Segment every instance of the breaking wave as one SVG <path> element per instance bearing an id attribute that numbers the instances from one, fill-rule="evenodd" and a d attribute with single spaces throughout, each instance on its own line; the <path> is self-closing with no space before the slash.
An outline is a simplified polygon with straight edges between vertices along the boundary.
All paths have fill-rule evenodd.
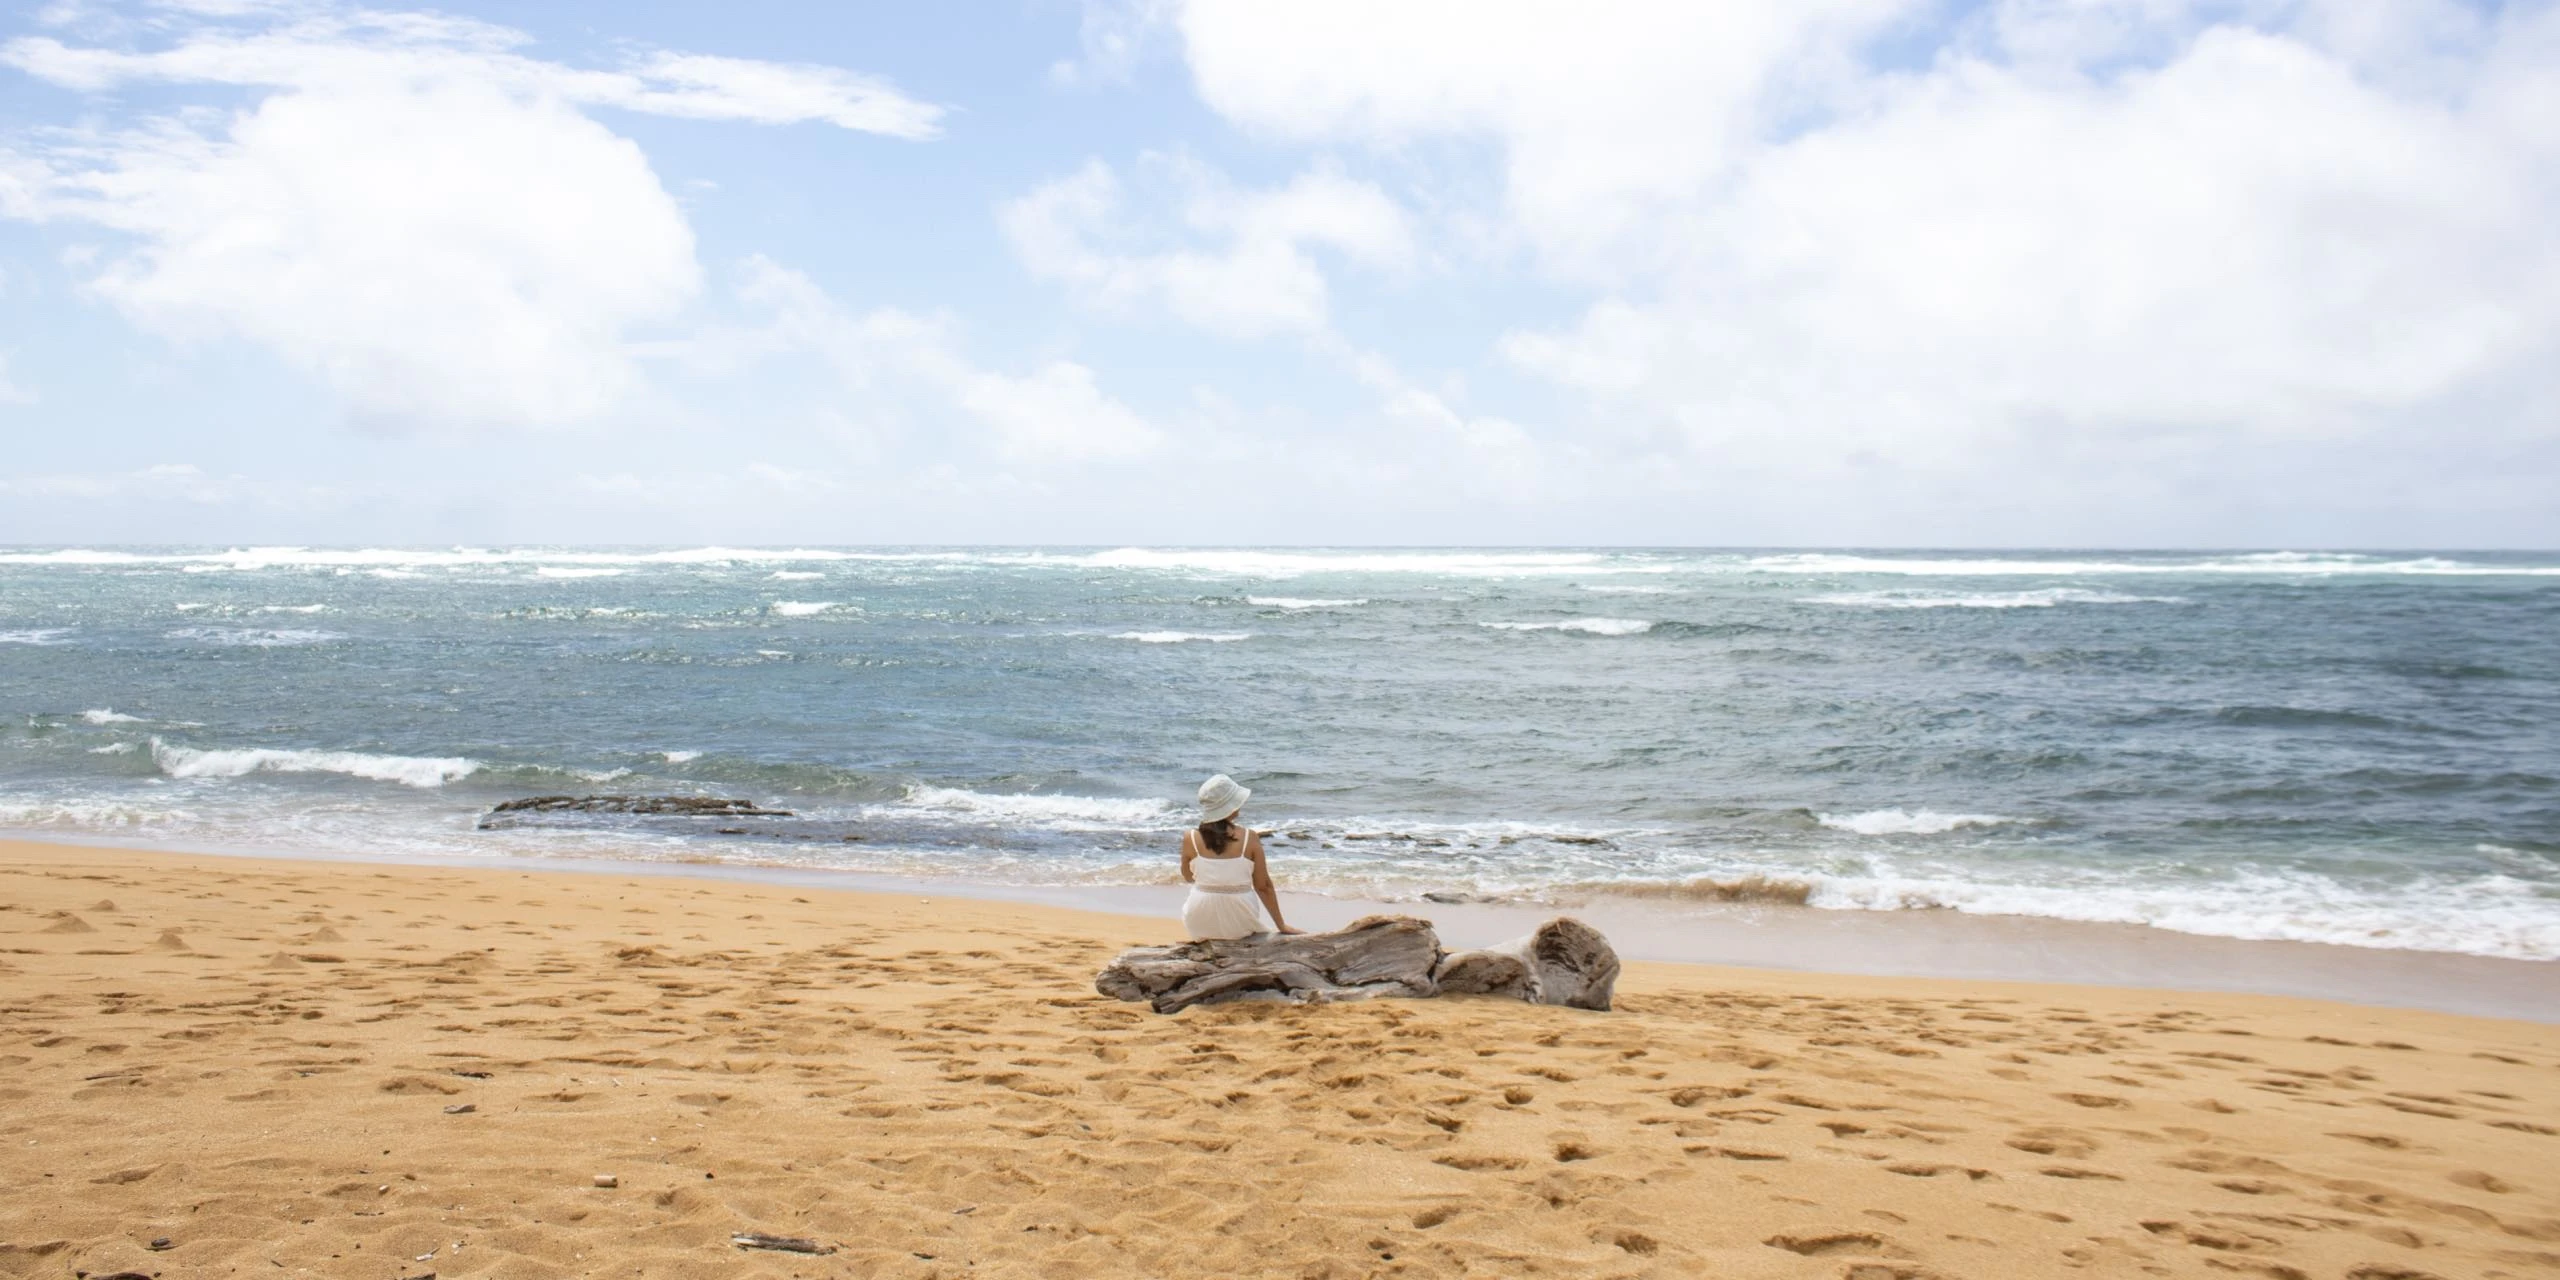
<path id="1" fill-rule="evenodd" d="M 1523 632 L 1558 631 L 1617 637 L 1641 634 L 1653 629 L 1655 622 L 1641 620 L 1601 617 L 1590 617 L 1551 622 L 1483 622 L 1478 625 L 1492 629 Z"/>
<path id="2" fill-rule="evenodd" d="M 1252 606 L 1296 611 L 1351 607 L 1370 603 L 1366 598 L 1340 599 L 1316 599 L 1285 597 L 1248 596 L 1245 601 Z"/>
<path id="3" fill-rule="evenodd" d="M 291 773 L 332 773 L 369 780 L 392 782 L 415 788 L 435 788 L 468 776 L 481 768 L 479 762 L 463 757 L 414 757 L 338 751 L 279 749 L 200 749 L 168 744 L 155 737 L 150 744 L 153 761 L 164 774 L 174 778 L 237 778 L 260 772 Z"/>
<path id="4" fill-rule="evenodd" d="M 263 648 L 292 647 L 329 643 L 347 638 L 345 633 L 314 629 L 275 629 L 192 627 L 168 631 L 165 637 L 222 646 Z"/>
<path id="5" fill-rule="evenodd" d="M 2013 823 L 2019 819 L 1995 815 L 1945 814 L 1924 810 L 1914 812 L 1890 808 L 1847 815 L 1818 814 L 1815 819 L 1822 827 L 1862 835 L 1940 834 L 1968 827 L 1988 827 Z"/>
<path id="6" fill-rule="evenodd" d="M 982 818 L 994 818 L 1045 825 L 1128 827 L 1150 828 L 1164 825 L 1181 813 L 1175 806 L 1161 799 L 1035 794 L 996 794 L 920 785 L 908 787 L 902 802 L 903 806 Z"/>
<path id="7" fill-rule="evenodd" d="M 1841 593 L 1807 598 L 1806 603 L 1873 609 L 1979 608 L 1984 609 L 2049 608 L 2067 604 L 2187 604 L 2182 597 L 2134 595 L 2081 588 L 2051 588 L 2016 592 L 1967 593 L 1910 589 Z"/>
<path id="8" fill-rule="evenodd" d="M 1170 644 L 1192 642 L 1225 643 L 1251 639 L 1251 633 L 1202 633 L 1172 630 L 1117 632 L 1109 638 L 1152 644 Z"/>

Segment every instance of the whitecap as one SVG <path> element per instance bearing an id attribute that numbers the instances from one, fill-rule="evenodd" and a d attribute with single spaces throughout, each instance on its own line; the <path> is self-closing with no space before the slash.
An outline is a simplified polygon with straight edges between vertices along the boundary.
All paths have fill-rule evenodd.
<path id="1" fill-rule="evenodd" d="M 339 751 L 279 749 L 199 749 L 167 744 L 155 737 L 150 743 L 154 763 L 168 776 L 179 778 L 234 778 L 258 772 L 294 773 L 325 772 L 422 788 L 438 787 L 477 772 L 480 762 L 461 757 L 415 757 Z"/>
<path id="2" fill-rule="evenodd" d="M 1969 593 L 1908 589 L 1842 593 L 1807 598 L 1804 603 L 1875 609 L 1977 608 L 1984 609 L 2049 608 L 2065 604 L 2188 604 L 2182 597 L 2133 595 L 2099 590 L 2066 587 L 2010 592 Z"/>
<path id="3" fill-rule="evenodd" d="M 1366 598 L 1340 599 L 1320 599 L 1281 597 L 1247 596 L 1246 601 L 1249 605 L 1293 611 L 1353 607 L 1370 603 Z"/>
<path id="4" fill-rule="evenodd" d="M 704 753 L 698 750 L 677 750 L 675 751 L 664 751 L 657 753 L 665 763 L 679 765 L 687 763 L 701 757 Z"/>
<path id="5" fill-rule="evenodd" d="M 558 579 L 573 579 L 621 576 L 628 571 L 617 567 L 543 565 L 533 570 L 538 577 Z"/>
<path id="6" fill-rule="evenodd" d="M 1927 810 L 1907 811 L 1898 808 L 1845 815 L 1817 814 L 1817 820 L 1822 827 L 1864 835 L 1939 834 L 1963 828 L 1996 826 L 2019 821 L 2010 817 L 1974 814 L 1943 814 Z"/>
<path id="7" fill-rule="evenodd" d="M 1267 578 L 1290 578 L 1316 573 L 1415 573 L 1450 576 L 1515 577 L 1602 573 L 1652 573 L 1677 571 L 1677 563 L 1627 562 L 1612 555 L 1583 552 L 1538 553 L 1429 551 L 1207 550 L 1127 547 L 1088 555 L 1067 557 L 1033 556 L 1020 558 L 1029 563 L 1047 562 L 1078 567 L 1170 571 Z"/>
<path id="8" fill-rule="evenodd" d="M 1601 617 L 1592 617 L 1553 622 L 1486 622 L 1479 624 L 1490 629 L 1527 632 L 1538 631 L 1563 631 L 1617 637 L 1642 634 L 1651 630 L 1655 624 L 1651 621 Z"/>
<path id="9" fill-rule="evenodd" d="M 771 580 L 782 581 L 795 581 L 823 579 L 826 575 L 822 572 L 808 571 L 777 570 L 769 575 Z"/>
<path id="10" fill-rule="evenodd" d="M 1117 633 L 1109 638 L 1155 644 L 1166 644 L 1192 642 L 1224 643 L 1244 640 L 1250 638 L 1251 633 L 1199 633 L 1169 630 Z"/>
<path id="11" fill-rule="evenodd" d="M 311 604 L 307 605 L 271 605 L 258 607 L 254 612 L 263 613 L 287 613 L 307 615 L 330 611 L 330 606 L 323 604 Z"/>
<path id="12" fill-rule="evenodd" d="M 840 602 L 817 601 L 813 602 L 787 601 L 775 601 L 769 607 L 769 611 L 777 616 L 790 617 L 811 616 L 841 607 Z"/>
<path id="13" fill-rule="evenodd" d="M 992 794 L 960 789 L 917 785 L 908 787 L 903 800 L 907 806 L 1042 824 L 1098 824 L 1112 826 L 1158 826 L 1177 813 L 1175 806 L 1163 800 L 1044 794 Z"/>
<path id="14" fill-rule="evenodd" d="M 37 628 L 31 629 L 0 631 L 0 644 L 18 644 L 34 646 L 54 646 L 70 644 L 69 640 L 63 638 L 72 634 L 72 628 Z"/>
<path id="15" fill-rule="evenodd" d="M 188 640 L 230 647 L 254 647 L 258 648 L 291 647 L 329 643 L 348 638 L 344 633 L 313 629 L 280 629 L 270 630 L 243 628 L 191 627 L 166 632 L 166 638 Z"/>
<path id="16" fill-rule="evenodd" d="M 144 723 L 145 718 L 117 712 L 109 708 L 83 710 L 78 718 L 92 725 L 104 725 L 122 723 Z"/>
<path id="17" fill-rule="evenodd" d="M 137 749 L 136 744 L 129 742 L 119 742 L 89 749 L 88 754 L 113 755 L 127 754 Z"/>
<path id="18" fill-rule="evenodd" d="M 2348 553 L 2314 553 L 2281 551 L 2227 555 L 2182 556 L 2124 560 L 2105 559 L 1913 558 L 1851 553 L 1798 553 L 1750 556 L 1736 567 L 1746 573 L 1936 576 L 2046 576 L 2171 574 L 2289 576 L 2392 575 L 2427 576 L 2556 576 L 2560 568 L 2549 565 L 2495 565 L 2429 556 L 2390 558 Z"/>

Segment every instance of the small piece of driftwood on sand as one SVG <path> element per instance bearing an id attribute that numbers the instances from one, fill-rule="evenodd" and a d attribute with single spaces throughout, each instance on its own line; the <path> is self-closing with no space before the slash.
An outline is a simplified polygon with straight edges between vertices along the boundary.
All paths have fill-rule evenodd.
<path id="1" fill-rule="evenodd" d="M 739 1249 L 764 1250 L 823 1256 L 834 1253 L 836 1249 L 809 1238 L 787 1237 L 751 1232 L 740 1232 L 732 1235 L 731 1242 Z"/>
<path id="2" fill-rule="evenodd" d="M 1310 1003 L 1383 997 L 1418 998 L 1444 994 L 1489 994 L 1537 1003 L 1606 1011 L 1621 965 L 1600 932 L 1570 917 L 1551 920 L 1529 935 L 1495 947 L 1451 953 L 1443 951 L 1428 920 L 1376 915 L 1330 933 L 1299 935 L 1262 934 L 1235 940 L 1198 941 L 1124 951 L 1095 979 L 1097 992 L 1125 1001 L 1147 1000 L 1157 1012 L 1170 1013 L 1195 1005 L 1250 1000 Z"/>

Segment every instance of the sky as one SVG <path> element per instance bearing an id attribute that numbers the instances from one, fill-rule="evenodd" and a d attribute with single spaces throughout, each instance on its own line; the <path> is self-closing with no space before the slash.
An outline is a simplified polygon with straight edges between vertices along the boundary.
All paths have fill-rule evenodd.
<path id="1" fill-rule="evenodd" d="M 2405 0 L 1744 0 L 1554 4 L 1463 0 L 1010 0 L 944 5 L 474 3 L 419 10 L 302 0 L 62 1 L 0 9 L 0 540 L 22 543 L 1428 544 L 2551 548 L 2560 545 L 2560 4 Z"/>

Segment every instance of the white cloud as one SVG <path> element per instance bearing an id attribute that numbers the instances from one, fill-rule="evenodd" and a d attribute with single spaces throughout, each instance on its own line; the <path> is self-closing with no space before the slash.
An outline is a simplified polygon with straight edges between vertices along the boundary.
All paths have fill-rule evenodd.
<path id="1" fill-rule="evenodd" d="M 96 93 L 132 83 L 195 83 L 313 91 L 371 89 L 471 80 L 518 96 L 676 117 L 772 124 L 815 122 L 906 139 L 937 137 L 942 108 L 907 97 L 885 80 L 833 67 L 651 50 L 632 50 L 616 70 L 581 68 L 513 53 L 533 40 L 522 31 L 461 17 L 316 5 L 291 7 L 280 15 L 261 6 L 221 15 L 282 20 L 270 26 L 246 28 L 211 22 L 181 30 L 176 43 L 153 51 L 71 46 L 50 37 L 22 37 L 0 44 L 0 63 L 62 87 Z"/>
<path id="2" fill-rule="evenodd" d="M 1134 412 L 1099 390 L 1092 369 L 1072 361 L 1054 360 L 1023 376 L 942 367 L 938 359 L 934 368 L 958 404 L 993 430 L 997 455 L 1006 461 L 1035 463 L 1056 460 L 1135 457 L 1151 452 L 1161 443 L 1161 435 Z"/>
<path id="3" fill-rule="evenodd" d="M 2209 471 L 2223 448 L 2247 441 L 2268 503 L 2338 502 L 2318 485 L 2361 485 L 2351 501 L 2389 506 L 2405 461 L 2554 436 L 2560 352 L 2560 9 L 2543 3 L 2488 11 L 2443 2 L 2196 5 L 2173 0 L 1999 5 L 1954 20 L 1920 3 L 1598 4 L 1564 24 L 1541 4 L 1263 5 L 1197 0 L 1176 17 L 1201 98 L 1240 126 L 1269 138 L 1367 151 L 1391 174 L 1414 147 L 1481 145 L 1502 174 L 1498 224 L 1550 279 L 1594 295 L 1576 323 L 1517 323 L 1500 353 L 1578 396 L 1578 436 L 1640 468 L 1676 467 L 1689 483 L 1846 475 L 1831 500 L 1855 504 L 1904 485 L 1897 471 L 1919 469 L 2069 504 L 2134 472 Z M 2310 469 L 2288 461 L 2288 442 L 2359 441 L 2357 457 Z M 2034 494 L 2035 474 L 2091 486 Z"/>
<path id="4" fill-rule="evenodd" d="M 442 15 L 302 6 L 247 11 L 246 25 L 182 16 L 167 47 L 135 51 L 24 37 L 0 46 L 0 62 L 60 86 L 98 92 L 138 83 L 243 86 L 265 92 L 233 113 L 186 109 L 99 130 L 38 132 L 0 155 L 0 217 L 92 224 L 124 234 L 87 283 L 142 327 L 185 340 L 247 339 L 324 381 L 361 420 L 434 426 L 547 425 L 588 421 L 621 401 L 635 382 L 628 335 L 676 316 L 699 291 L 692 230 L 638 148 L 580 110 L 601 105 L 675 116 L 772 124 L 814 120 L 899 137 L 930 137 L 938 109 L 906 99 L 876 80 L 829 68 L 660 52 L 634 53 L 622 70 L 590 71 L 521 56 L 522 32 Z"/>
<path id="5" fill-rule="evenodd" d="M 1186 160 L 1157 156 L 1142 163 L 1149 187 L 1140 200 L 1130 201 L 1116 172 L 1099 160 L 1001 207 L 998 218 L 1019 260 L 1036 276 L 1067 282 L 1095 305 L 1119 308 L 1158 304 L 1188 322 L 1233 337 L 1323 330 L 1328 326 L 1328 285 L 1313 250 L 1328 249 L 1346 260 L 1385 270 L 1407 269 L 1417 257 L 1413 233 L 1404 211 L 1375 187 L 1320 168 L 1267 191 L 1239 190 L 1220 175 Z M 1163 245 L 1205 238 L 1209 247 Z M 1158 208 L 1171 210 L 1170 220 L 1149 216 Z"/>
<path id="6" fill-rule="evenodd" d="M 21 497 L 89 501 L 140 499 L 211 505 L 234 502 L 260 488 L 237 476 L 214 476 L 191 464 L 160 464 L 129 471 L 104 473 L 59 473 L 0 478 L 0 493 Z"/>
<path id="7" fill-rule="evenodd" d="M 1079 25 L 1079 57 L 1055 61 L 1049 70 L 1052 83 L 1073 87 L 1126 83 L 1138 63 L 1160 47 L 1159 36 L 1171 12 L 1170 0 L 1084 0 Z"/>
<path id="8" fill-rule="evenodd" d="M 1838 75 L 1842 43 L 1874 29 L 1903 6 L 1894 0 L 1784 0 L 1767 4 L 1603 1 L 1576 6 L 1568 21 L 1547 4 L 1441 0 L 1383 5 L 1337 0 L 1268 5 L 1246 0 L 1195 0 L 1176 17 L 1199 93 L 1211 107 L 1255 132 L 1306 142 L 1352 141 L 1393 149 L 1413 139 L 1441 136 L 1490 141 L 1504 156 L 1508 209 L 1516 229 L 1555 264 L 1598 270 L 1604 255 L 1644 254 L 1655 228 L 1650 219 L 1697 197 L 1764 126 Z"/>
<path id="9" fill-rule="evenodd" d="M 983 429 L 978 449 L 1002 463 L 1038 465 L 1135 458 L 1153 453 L 1163 444 L 1163 433 L 1126 405 L 1102 391 L 1091 368 L 1070 360 L 1051 360 L 1022 375 L 980 368 L 961 353 L 950 322 L 886 306 L 857 314 L 839 304 L 806 275 L 760 257 L 743 264 L 738 283 L 739 299 L 764 319 L 757 329 L 710 335 L 675 352 L 703 369 L 728 370 L 760 356 L 788 352 L 808 352 L 826 361 L 848 389 L 869 398 L 922 397 L 939 410 L 955 409 Z"/>

